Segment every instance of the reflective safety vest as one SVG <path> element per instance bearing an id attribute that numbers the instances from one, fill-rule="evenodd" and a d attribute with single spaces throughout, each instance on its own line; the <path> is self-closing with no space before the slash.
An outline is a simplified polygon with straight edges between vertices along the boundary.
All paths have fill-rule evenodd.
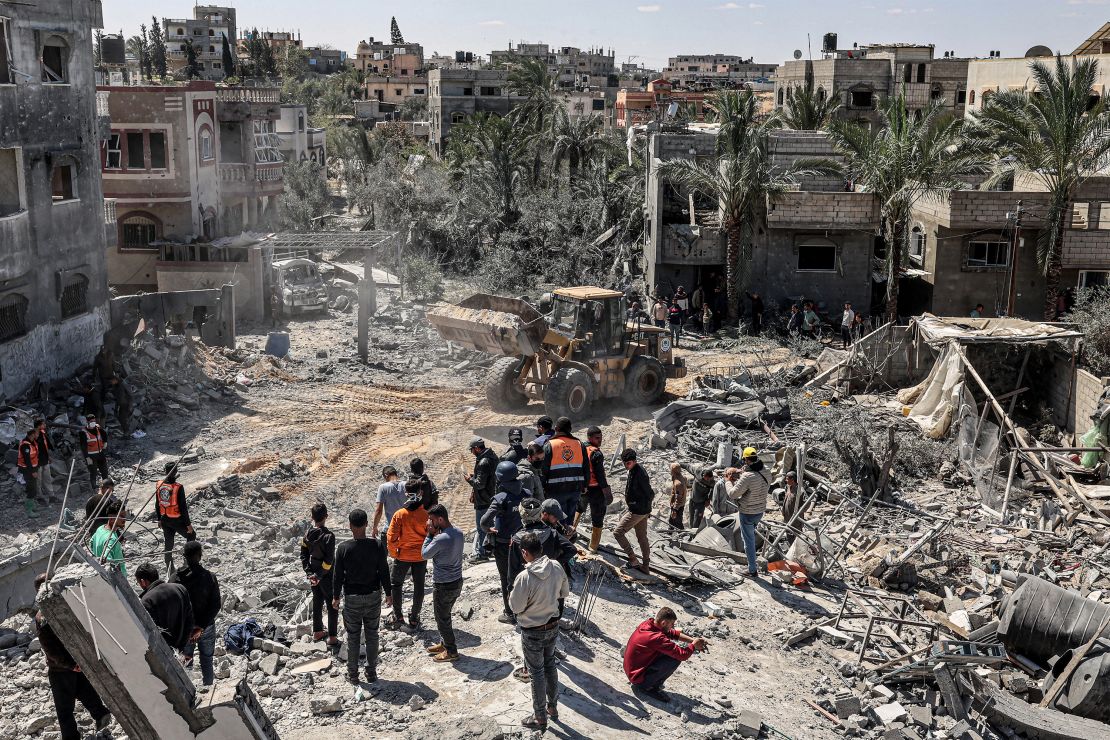
<path id="1" fill-rule="evenodd" d="M 31 468 L 37 468 L 39 464 L 39 458 L 37 444 L 31 442 L 27 440 L 22 440 L 19 445 L 19 452 L 18 461 L 19 467 L 24 467 L 23 462 L 28 460 Z"/>
<path id="2" fill-rule="evenodd" d="M 599 484 L 595 471 L 593 467 L 592 458 L 594 452 L 599 450 L 599 448 L 589 445 L 588 444 L 586 449 L 587 455 L 587 459 L 590 463 L 590 470 L 588 487 L 597 487 Z"/>
<path id="3" fill-rule="evenodd" d="M 99 429 L 94 430 L 84 429 L 86 445 L 86 452 L 89 454 L 98 454 L 104 452 L 106 445 L 98 433 Z"/>
<path id="4" fill-rule="evenodd" d="M 583 447 L 580 441 L 571 437 L 553 437 L 548 442 L 552 450 L 552 456 L 549 475 L 546 485 L 553 485 L 563 483 L 583 483 L 582 467 L 585 461 L 583 457 Z"/>
<path id="5" fill-rule="evenodd" d="M 157 485 L 157 502 L 159 514 L 164 517 L 169 518 L 180 518 L 181 512 L 178 500 L 178 495 L 182 488 L 181 484 L 177 483 L 167 483 L 163 481 L 159 481 Z"/>

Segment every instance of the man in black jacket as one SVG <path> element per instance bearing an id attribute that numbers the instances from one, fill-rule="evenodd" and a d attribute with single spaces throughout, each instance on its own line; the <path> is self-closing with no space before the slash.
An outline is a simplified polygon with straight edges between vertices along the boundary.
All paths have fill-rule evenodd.
<path id="1" fill-rule="evenodd" d="M 326 637 L 330 646 L 338 645 L 337 634 L 338 610 L 331 605 L 334 597 L 332 571 L 335 560 L 335 537 L 325 525 L 328 515 L 327 506 L 322 503 L 316 503 L 311 510 L 312 526 L 303 537 L 300 546 L 300 560 L 312 590 L 312 609 L 313 639 L 319 641 Z M 327 632 L 324 631 L 323 611 L 326 606 L 327 612 Z"/>
<path id="2" fill-rule="evenodd" d="M 508 567 L 510 589 L 516 577 L 524 568 L 525 564 L 520 546 L 520 540 L 523 535 L 529 532 L 535 533 L 540 539 L 543 549 L 543 554 L 563 567 L 569 583 L 572 575 L 571 564 L 578 551 L 571 542 L 557 531 L 545 517 L 541 502 L 533 498 L 526 498 L 520 503 L 519 513 L 523 526 L 512 537 L 512 546 L 509 554 Z"/>
<path id="3" fill-rule="evenodd" d="M 490 559 L 489 550 L 486 546 L 486 533 L 481 524 L 482 515 L 489 509 L 496 490 L 495 472 L 499 461 L 496 453 L 486 447 L 484 440 L 477 436 L 470 441 L 469 449 L 476 458 L 473 473 L 465 477 L 472 489 L 469 499 L 475 509 L 475 520 L 477 528 L 471 562 L 479 562 Z"/>
<path id="4" fill-rule="evenodd" d="M 338 609 L 343 598 L 343 615 L 347 636 L 347 664 L 348 682 L 358 685 L 358 668 L 361 639 L 365 633 L 366 645 L 366 679 L 370 684 L 377 680 L 376 666 L 379 647 L 378 633 L 383 602 L 381 594 L 385 593 L 384 606 L 392 607 L 390 574 L 385 550 L 378 539 L 367 537 L 368 516 L 363 509 L 354 509 L 349 514 L 349 525 L 353 538 L 337 546 L 333 571 L 333 607 Z"/>
<path id="5" fill-rule="evenodd" d="M 705 509 L 709 505 L 716 482 L 712 466 L 706 466 L 700 471 L 700 475 L 694 482 L 690 499 L 689 507 L 690 529 L 699 530 L 704 519 Z"/>
<path id="6" fill-rule="evenodd" d="M 81 670 L 40 612 L 36 612 L 34 619 L 40 645 L 46 661 L 49 682 L 59 726 L 61 740 L 79 740 L 82 736 L 75 717 L 75 706 L 78 699 L 92 717 L 98 734 L 111 724 L 111 716 L 86 676 Z M 47 579 L 45 573 L 37 576 L 35 582 L 37 591 Z"/>
<path id="7" fill-rule="evenodd" d="M 647 472 L 638 464 L 636 451 L 630 448 L 621 452 L 621 459 L 628 471 L 626 487 L 626 499 L 627 511 L 622 517 L 613 533 L 628 558 L 627 569 L 637 569 L 645 574 L 649 574 L 649 562 L 650 544 L 647 536 L 648 520 L 651 512 L 654 495 Z M 642 556 L 638 562 L 626 534 L 634 529 Z"/>
<path id="8" fill-rule="evenodd" d="M 511 589 L 511 580 L 508 576 L 508 565 L 512 539 L 522 525 L 519 509 L 520 504 L 526 496 L 521 483 L 517 478 L 519 473 L 514 462 L 500 461 L 496 469 L 497 491 L 488 509 L 483 515 L 479 523 L 481 527 L 494 542 L 495 563 L 500 577 L 503 600 L 503 612 L 497 619 L 504 623 L 513 623 L 513 617 L 508 605 L 508 595 Z"/>
<path id="9" fill-rule="evenodd" d="M 183 651 L 188 642 L 200 636 L 200 630 L 195 629 L 195 621 L 189 593 L 181 583 L 166 583 L 160 579 L 156 568 L 150 563 L 146 561 L 135 570 L 135 578 L 141 589 L 140 599 L 169 646 L 178 651 Z"/>
<path id="10" fill-rule="evenodd" d="M 220 610 L 222 600 L 218 581 L 215 575 L 201 564 L 203 549 L 199 541 L 194 540 L 186 543 L 183 548 L 185 567 L 174 572 L 169 579 L 171 584 L 178 583 L 184 586 L 188 592 L 193 612 L 194 626 L 189 641 L 182 652 L 191 663 L 195 649 L 199 648 L 203 686 L 213 685 L 214 679 L 213 658 L 216 638 L 215 620 Z"/>
<path id="11" fill-rule="evenodd" d="M 423 459 L 415 458 L 409 462 L 410 476 L 406 484 L 406 492 L 412 491 L 419 493 L 422 499 L 422 505 L 427 511 L 439 503 L 439 492 L 437 487 L 430 479 L 426 473 Z"/>

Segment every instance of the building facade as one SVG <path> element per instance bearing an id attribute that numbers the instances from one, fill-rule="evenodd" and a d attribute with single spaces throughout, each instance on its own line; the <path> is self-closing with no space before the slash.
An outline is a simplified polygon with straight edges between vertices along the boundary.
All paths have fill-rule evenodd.
<path id="1" fill-rule="evenodd" d="M 225 37 L 233 54 L 237 38 L 236 13 L 233 7 L 211 6 L 195 6 L 192 19 L 163 19 L 163 30 L 166 44 L 168 69 L 175 73 L 181 71 L 186 63 L 186 43 L 191 41 L 197 56 L 198 65 L 201 79 L 222 80 L 228 75 L 223 68 L 223 45 Z"/>
<path id="2" fill-rule="evenodd" d="M 508 73 L 503 70 L 436 69 L 429 72 L 429 143 L 436 155 L 442 155 L 446 149 L 452 125 L 463 123 L 468 117 L 477 113 L 491 113 L 504 116 L 525 98 L 511 95 L 507 87 Z"/>
<path id="3" fill-rule="evenodd" d="M 321 165 L 321 177 L 326 178 L 326 163 L 325 129 L 307 126 L 308 117 L 306 105 L 286 104 L 281 106 L 279 119 L 276 124 L 276 131 L 279 142 L 279 150 L 285 162 L 310 162 Z"/>
<path id="4" fill-rule="evenodd" d="M 347 52 L 338 50 L 320 47 L 308 47 L 306 51 L 308 58 L 308 63 L 312 71 L 318 74 L 325 75 L 335 74 L 344 70 L 347 65 Z"/>
<path id="5" fill-rule="evenodd" d="M 355 68 L 366 74 L 387 77 L 410 78 L 424 75 L 425 67 L 423 47 L 419 44 L 413 43 L 392 44 L 370 37 L 369 41 L 362 41 L 358 44 L 353 62 Z"/>
<path id="6" fill-rule="evenodd" d="M 616 126 L 625 128 L 646 123 L 669 115 L 671 103 L 676 105 L 675 113 L 677 117 L 680 108 L 683 116 L 697 120 L 702 120 L 704 112 L 705 93 L 682 90 L 675 90 L 669 81 L 662 79 L 657 79 L 648 83 L 645 90 L 633 89 L 622 89 L 617 92 L 614 107 L 614 121 Z"/>
<path id="7" fill-rule="evenodd" d="M 409 98 L 426 98 L 428 91 L 428 78 L 423 76 L 410 76 L 402 77 L 368 74 L 364 79 L 363 86 L 366 100 L 375 100 L 381 103 L 399 105 Z"/>
<path id="8" fill-rule="evenodd" d="M 779 65 L 754 63 L 753 59 L 721 54 L 708 55 L 683 55 L 670 58 L 662 76 L 678 88 L 701 90 L 732 87 L 744 82 L 767 82 L 772 79 Z"/>
<path id="9" fill-rule="evenodd" d="M 106 111 L 98 108 L 94 83 L 92 29 L 102 26 L 102 4 L 97 0 L 77 3 L 60 0 L 44 0 L 34 3 L 5 4 L 0 23 L 0 89 L 0 397 L 13 398 L 39 380 L 48 382 L 66 377 L 92 360 L 106 331 L 108 293 L 105 266 L 105 207 L 99 175 L 98 150 L 103 132 L 107 130 Z"/>
<path id="10" fill-rule="evenodd" d="M 536 59 L 547 65 L 550 74 L 561 90 L 617 87 L 617 76 L 615 72 L 615 58 L 613 50 L 598 48 L 581 49 L 576 47 L 566 47 L 552 48 L 543 43 L 531 44 L 520 43 L 515 45 L 511 44 L 507 50 L 491 51 L 490 62 L 493 66 L 503 66 L 517 59 Z"/>

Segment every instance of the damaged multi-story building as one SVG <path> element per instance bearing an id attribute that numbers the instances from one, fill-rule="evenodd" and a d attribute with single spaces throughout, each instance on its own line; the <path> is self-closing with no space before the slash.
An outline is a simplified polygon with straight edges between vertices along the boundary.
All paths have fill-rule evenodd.
<path id="1" fill-rule="evenodd" d="M 545 43 L 519 43 L 514 46 L 511 42 L 507 50 L 498 50 L 490 52 L 490 62 L 494 67 L 504 66 L 520 59 L 534 59 L 544 63 L 558 88 L 562 90 L 616 88 L 618 83 L 614 62 L 616 53 L 611 49 L 596 48 L 582 49 L 569 46 L 554 48 Z"/>
<path id="2" fill-rule="evenodd" d="M 700 90 L 734 87 L 742 83 L 767 82 L 773 77 L 779 65 L 755 63 L 753 59 L 734 55 L 716 54 L 705 55 L 682 55 L 669 58 L 667 67 L 663 71 L 663 76 L 677 88 Z"/>
<path id="3" fill-rule="evenodd" d="M 225 40 L 233 54 L 237 43 L 236 8 L 220 6 L 195 6 L 192 19 L 162 19 L 163 31 L 166 43 L 168 67 L 171 72 L 181 72 L 186 64 L 186 44 L 191 43 L 196 54 L 199 78 L 211 80 L 223 80 L 229 73 L 224 69 L 223 46 Z"/>
<path id="4" fill-rule="evenodd" d="M 870 304 L 872 287 L 871 272 L 879 214 L 877 200 L 872 193 L 846 192 L 842 178 L 814 175 L 800 180 L 797 189 L 767 200 L 753 234 L 752 255 L 747 267 L 749 290 L 760 293 L 768 307 L 788 308 L 789 303 L 812 299 L 820 306 L 835 306 L 846 300 L 863 307 Z M 718 125 L 691 123 L 648 132 L 647 125 L 637 131 L 649 134 L 649 167 L 646 196 L 648 221 L 644 260 L 646 286 L 656 295 L 671 295 L 680 284 L 689 292 L 701 285 L 708 293 L 723 285 L 726 273 L 726 236 L 721 224 L 719 203 L 711 197 L 688 191 L 659 177 L 660 163 L 670 160 L 702 160 L 714 158 Z M 782 171 L 799 159 L 835 157 L 824 133 L 784 130 L 771 133 L 772 166 Z"/>
<path id="5" fill-rule="evenodd" d="M 363 88 L 366 99 L 397 105 L 410 98 L 425 98 L 428 94 L 428 78 L 425 64 L 423 46 L 417 43 L 389 43 L 370 37 L 369 41 L 360 41 L 356 50 L 353 66 L 364 74 Z"/>
<path id="6" fill-rule="evenodd" d="M 104 108 L 99 108 L 94 81 L 92 30 L 103 25 L 100 0 L 42 0 L 35 3 L 4 3 L 0 11 L 0 397 L 14 397 L 38 380 L 47 381 L 65 377 L 93 359 L 107 326 L 107 284 L 105 272 L 105 207 L 99 174 L 98 147 L 107 128 Z"/>
<path id="7" fill-rule="evenodd" d="M 470 116 L 479 113 L 492 113 L 503 117 L 525 98 L 510 93 L 508 86 L 508 73 L 505 69 L 483 70 L 457 69 L 434 69 L 429 74 L 430 90 L 428 108 L 430 127 L 429 143 L 434 153 L 441 156 L 446 150 L 452 126 L 462 123 Z"/>
<path id="8" fill-rule="evenodd" d="M 956 57 L 954 52 L 946 51 L 941 58 L 935 58 L 935 48 L 933 44 L 888 43 L 839 48 L 837 34 L 829 33 L 824 36 L 820 59 L 795 59 L 784 63 L 777 69 L 774 79 L 775 108 L 785 108 L 797 91 L 811 84 L 819 100 L 836 96 L 842 102 L 837 116 L 870 125 L 879 122 L 879 101 L 900 92 L 905 92 L 908 108 L 921 111 L 935 100 L 958 116 L 963 116 L 967 97 L 967 75 L 969 59 Z"/>
<path id="9" fill-rule="evenodd" d="M 707 93 L 698 91 L 676 90 L 670 81 L 660 78 L 648 82 L 644 90 L 627 88 L 617 91 L 614 107 L 614 122 L 617 127 L 627 128 L 660 119 L 669 110 L 672 103 L 686 109 L 686 114 L 697 120 L 704 118 L 704 105 Z"/>

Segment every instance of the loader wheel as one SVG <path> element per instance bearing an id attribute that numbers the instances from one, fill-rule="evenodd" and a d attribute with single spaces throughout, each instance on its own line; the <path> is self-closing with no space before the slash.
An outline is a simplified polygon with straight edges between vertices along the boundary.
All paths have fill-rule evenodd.
<path id="1" fill-rule="evenodd" d="M 594 392 L 592 379 L 584 372 L 576 368 L 563 367 L 559 369 L 552 377 L 546 388 L 544 399 L 547 413 L 554 418 L 564 416 L 573 419 L 582 415 L 589 407 L 593 400 Z"/>
<path id="2" fill-rule="evenodd" d="M 505 412 L 516 410 L 527 404 L 528 398 L 516 385 L 516 380 L 522 366 L 522 359 L 513 357 L 507 357 L 499 359 L 493 363 L 487 376 L 486 387 L 486 396 L 490 406 L 494 411 Z"/>
<path id="3" fill-rule="evenodd" d="M 623 400 L 627 403 L 634 406 L 645 406 L 657 402 L 664 392 L 666 384 L 666 374 L 661 362 L 657 358 L 646 356 L 641 356 L 633 359 L 630 364 L 625 379 L 625 385 L 622 395 Z"/>

